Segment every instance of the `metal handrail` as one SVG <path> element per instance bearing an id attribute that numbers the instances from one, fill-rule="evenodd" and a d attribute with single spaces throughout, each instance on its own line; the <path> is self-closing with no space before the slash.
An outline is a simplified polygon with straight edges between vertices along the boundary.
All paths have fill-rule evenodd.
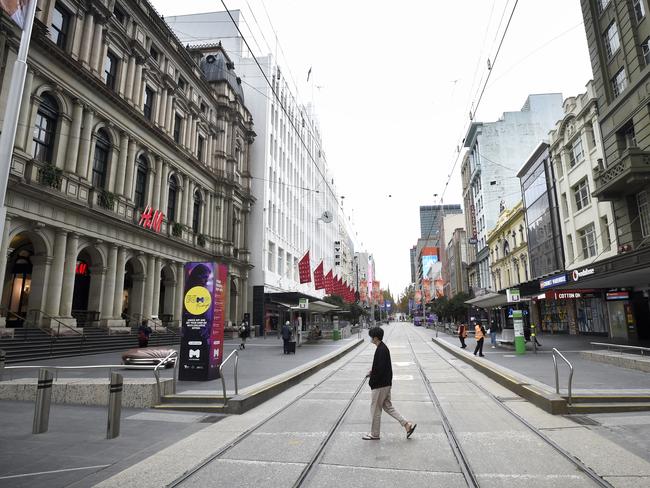
<path id="1" fill-rule="evenodd" d="M 568 405 L 571 405 L 572 395 L 572 381 L 574 369 L 573 366 L 560 351 L 555 348 L 552 349 L 555 374 L 555 379 L 556 393 L 560 395 L 559 384 L 558 368 L 557 363 L 556 354 L 560 356 L 570 368 L 570 371 L 568 383 Z"/>
<path id="2" fill-rule="evenodd" d="M 171 351 L 166 357 L 160 360 L 158 364 L 154 368 L 153 372 L 156 382 L 157 394 L 160 402 L 162 402 L 162 391 L 160 385 L 159 371 L 158 371 L 160 367 L 167 364 L 176 353 L 176 351 Z M 178 363 L 178 356 L 174 361 L 173 384 L 173 393 L 176 394 L 176 370 Z"/>
<path id="3" fill-rule="evenodd" d="M 68 325 L 56 318 L 39 309 L 32 309 L 28 312 L 31 313 L 36 312 L 41 313 L 43 317 L 48 318 L 55 321 L 58 325 L 57 330 L 57 336 L 60 335 L 60 329 L 61 325 L 79 335 L 84 336 L 83 332 L 80 331 L 75 328 Z M 41 327 L 37 325 L 40 328 L 44 330 L 48 330 Z M 33 322 L 36 324 L 38 321 Z M 51 332 L 51 327 L 50 330 Z"/>
<path id="4" fill-rule="evenodd" d="M 650 348 L 643 347 L 639 346 L 623 345 L 606 343 L 594 342 L 590 342 L 591 345 L 600 346 L 606 346 L 608 351 L 610 347 L 618 349 L 627 349 L 636 350 L 640 351 L 642 356 L 645 356 L 644 351 L 650 353 Z"/>
<path id="5" fill-rule="evenodd" d="M 219 373 L 221 378 L 222 384 L 223 393 L 224 401 L 224 405 L 226 405 L 228 400 L 226 393 L 226 388 L 225 379 L 223 373 L 223 367 L 229 360 L 235 354 L 234 376 L 235 390 L 235 394 L 238 395 L 238 377 L 237 373 L 238 361 L 238 350 L 234 349 L 228 356 L 219 366 Z"/>

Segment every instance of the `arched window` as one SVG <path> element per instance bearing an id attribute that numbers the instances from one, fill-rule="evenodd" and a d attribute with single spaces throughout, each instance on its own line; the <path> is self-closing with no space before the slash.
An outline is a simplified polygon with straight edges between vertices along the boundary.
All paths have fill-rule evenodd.
<path id="1" fill-rule="evenodd" d="M 176 205 L 177 197 L 179 186 L 178 181 L 176 176 L 172 175 L 169 179 L 168 201 L 167 205 L 166 214 L 168 222 L 172 222 L 176 220 Z"/>
<path id="2" fill-rule="evenodd" d="M 194 194 L 193 215 L 192 224 L 192 228 L 195 234 L 199 232 L 199 226 L 201 209 L 202 199 L 201 193 L 198 189 Z"/>
<path id="3" fill-rule="evenodd" d="M 510 251 L 509 250 L 509 242 L 506 240 L 504 240 L 503 249 L 503 253 L 504 257 L 508 255 Z"/>
<path id="4" fill-rule="evenodd" d="M 106 179 L 110 150 L 110 140 L 105 130 L 100 129 L 97 134 L 97 141 L 95 147 L 92 176 L 92 184 L 94 187 L 104 189 L 106 184 Z"/>
<path id="5" fill-rule="evenodd" d="M 58 104 L 54 98 L 48 94 L 42 95 L 42 101 L 38 108 L 33 136 L 34 146 L 34 158 L 39 161 L 46 163 L 52 163 L 54 144 L 54 139 L 59 112 Z"/>
<path id="6" fill-rule="evenodd" d="M 136 209 L 145 208 L 146 189 L 147 177 L 149 167 L 148 162 L 144 155 L 140 155 L 137 160 L 136 167 L 136 176 L 134 198 Z"/>

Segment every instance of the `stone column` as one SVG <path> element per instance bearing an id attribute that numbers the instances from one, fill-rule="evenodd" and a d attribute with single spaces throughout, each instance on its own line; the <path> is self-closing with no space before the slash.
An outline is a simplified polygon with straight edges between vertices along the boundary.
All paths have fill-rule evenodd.
<path id="1" fill-rule="evenodd" d="M 73 39 L 71 50 L 71 57 L 76 60 L 79 60 L 80 52 L 82 41 L 84 29 L 84 18 L 81 14 L 81 12 L 78 12 L 75 21 L 70 23 L 74 29 L 72 33 Z"/>
<path id="2" fill-rule="evenodd" d="M 201 208 L 201 212 L 199 220 L 198 233 L 201 234 L 205 234 L 206 232 L 206 221 L 207 207 L 207 203 L 209 199 L 209 195 L 207 195 L 205 201 L 203 201 L 200 207 Z"/>
<path id="3" fill-rule="evenodd" d="M 143 65 L 137 62 L 134 82 L 132 99 L 134 106 L 141 110 L 142 81 L 142 77 Z"/>
<path id="4" fill-rule="evenodd" d="M 87 11 L 84 18 L 84 23 L 81 47 L 80 52 L 79 58 L 83 66 L 87 68 L 89 67 L 88 63 L 89 59 L 92 40 L 94 19 L 91 12 Z"/>
<path id="5" fill-rule="evenodd" d="M 82 126 L 80 145 L 77 161 L 77 167 L 76 172 L 80 178 L 87 178 L 88 172 L 92 141 L 92 133 L 94 118 L 93 110 L 86 108 L 83 119 L 83 128 Z"/>
<path id="6" fill-rule="evenodd" d="M 42 255 L 36 255 L 31 257 L 32 267 L 32 277 L 30 293 L 28 305 L 28 310 L 44 310 L 46 307 L 47 297 L 48 299 L 50 270 L 53 260 L 52 256 Z"/>
<path id="7" fill-rule="evenodd" d="M 120 145 L 116 176 L 115 187 L 115 192 L 121 195 L 125 195 L 125 177 L 127 162 L 127 158 L 129 139 L 126 133 L 122 132 L 120 135 Z"/>
<path id="8" fill-rule="evenodd" d="M 185 136 L 183 143 L 184 147 L 191 150 L 191 143 L 193 123 L 193 119 L 192 115 L 187 114 L 189 115 L 186 118 L 186 124 L 184 136 Z"/>
<path id="9" fill-rule="evenodd" d="M 154 181 L 153 186 L 153 195 L 150 203 L 155 209 L 159 209 L 160 200 L 161 184 L 161 180 L 163 171 L 162 169 L 163 163 L 161 157 L 157 156 L 156 158 L 156 169 Z"/>
<path id="10" fill-rule="evenodd" d="M 50 275 L 45 312 L 51 316 L 57 316 L 60 308 L 62 287 L 66 252 L 67 232 L 61 229 L 57 229 L 55 236 L 53 254 L 53 259 L 50 271 Z"/>
<path id="11" fill-rule="evenodd" d="M 190 180 L 188 185 L 187 206 L 186 208 L 187 212 L 185 224 L 190 228 L 192 223 L 193 217 L 194 193 L 195 185 L 193 181 Z"/>
<path id="12" fill-rule="evenodd" d="M 159 112 L 157 119 L 157 123 L 161 128 L 165 132 L 167 132 L 166 119 L 167 91 L 167 88 L 164 88 L 159 94 L 158 100 Z"/>
<path id="13" fill-rule="evenodd" d="M 68 236 L 66 249 L 65 262 L 63 273 L 61 300 L 59 311 L 60 316 L 67 318 L 72 317 L 71 313 L 75 280 L 75 275 L 78 251 L 78 244 L 79 236 L 75 233 L 70 233 Z"/>
<path id="14" fill-rule="evenodd" d="M 144 292 L 143 309 L 142 314 L 144 319 L 150 319 L 152 314 L 153 306 L 153 298 L 155 278 L 155 270 L 156 260 L 155 256 L 151 254 L 147 256 L 147 266 L 145 286 Z"/>
<path id="15" fill-rule="evenodd" d="M 160 300 L 161 271 L 162 262 L 160 258 L 155 258 L 154 269 L 154 282 L 153 286 L 152 307 L 152 316 L 158 316 L 159 318 L 160 312 L 159 308 Z"/>
<path id="16" fill-rule="evenodd" d="M 136 62 L 135 57 L 131 56 L 129 59 L 127 69 L 126 77 L 125 90 L 124 95 L 127 101 L 131 102 L 133 97 L 133 93 L 135 70 Z"/>
<path id="17" fill-rule="evenodd" d="M 32 89 L 34 75 L 33 71 L 28 69 L 25 80 L 24 90 L 23 91 L 15 142 L 16 146 L 24 151 L 28 150 L 27 134 L 31 134 L 31 122 L 29 119 L 31 105 Z"/>
<path id="18" fill-rule="evenodd" d="M 107 268 L 102 292 L 103 296 L 100 319 L 111 319 L 113 316 L 113 307 L 115 296 L 116 273 L 118 253 L 118 246 L 115 244 L 110 244 L 109 247 Z"/>
<path id="19" fill-rule="evenodd" d="M 173 317 L 174 322 L 180 326 L 182 317 L 183 306 L 184 286 L 184 265 L 181 263 L 176 263 L 176 276 L 175 295 Z"/>
<path id="20" fill-rule="evenodd" d="M 213 143 L 214 145 L 214 136 L 211 134 L 208 135 L 207 143 L 207 147 L 206 164 L 210 169 L 214 169 L 214 163 L 213 158 L 214 148 Z"/>
<path id="21" fill-rule="evenodd" d="M 213 199 L 212 195 L 208 191 L 207 195 L 205 209 L 205 217 L 203 229 L 203 233 L 208 236 L 212 236 L 212 215 Z"/>
<path id="22" fill-rule="evenodd" d="M 135 157 L 137 148 L 136 144 L 134 140 L 130 139 L 128 143 L 128 148 L 126 162 L 126 170 L 124 186 L 124 195 L 127 199 L 132 200 L 133 198 L 134 173 Z"/>
<path id="23" fill-rule="evenodd" d="M 61 114 L 59 117 L 59 121 L 57 129 L 58 133 L 58 144 L 56 145 L 55 164 L 56 167 L 63 170 L 68 163 L 66 160 L 67 148 L 70 141 L 70 136 L 71 118 L 66 114 Z"/>
<path id="24" fill-rule="evenodd" d="M 112 193 L 116 191 L 115 184 L 117 169 L 119 162 L 119 154 L 117 150 L 117 144 L 111 144 L 112 148 L 109 156 L 110 158 L 106 181 L 106 189 Z"/>
<path id="25" fill-rule="evenodd" d="M 124 283 L 125 275 L 126 252 L 126 248 L 122 247 L 121 246 L 117 252 L 117 259 L 115 273 L 115 279 L 113 303 L 112 317 L 115 319 L 121 319 L 123 300 Z"/>
<path id="26" fill-rule="evenodd" d="M 165 123 L 167 127 L 170 134 L 173 133 L 174 127 L 173 128 L 174 118 L 174 114 L 173 97 L 173 93 L 170 89 L 170 93 L 168 93 L 167 98 L 166 122 Z"/>
<path id="27" fill-rule="evenodd" d="M 95 21 L 94 28 L 93 38 L 92 43 L 92 48 L 90 58 L 90 68 L 93 72 L 98 73 L 99 59 L 103 51 L 102 39 L 103 27 L 101 23 Z"/>
<path id="28" fill-rule="evenodd" d="M 163 213 L 167 213 L 168 201 L 168 188 L 169 170 L 169 166 L 167 162 L 163 162 L 161 181 L 160 199 L 159 202 L 158 207 Z"/>
<path id="29" fill-rule="evenodd" d="M 156 175 L 156 171 L 155 167 L 151 167 L 147 174 L 146 181 L 146 186 L 145 207 L 148 205 L 153 205 L 153 192 L 155 184 Z"/>
<path id="30" fill-rule="evenodd" d="M 79 99 L 73 99 L 73 105 L 72 121 L 69 138 L 65 166 L 65 171 L 69 173 L 75 173 L 77 168 L 77 163 L 79 152 L 79 144 L 80 140 L 83 115 L 83 106 Z"/>
<path id="31" fill-rule="evenodd" d="M 184 225 L 186 225 L 187 220 L 188 208 L 187 210 L 188 205 L 189 185 L 189 176 L 183 176 L 183 184 L 182 201 L 180 211 L 180 218 L 179 222 Z"/>

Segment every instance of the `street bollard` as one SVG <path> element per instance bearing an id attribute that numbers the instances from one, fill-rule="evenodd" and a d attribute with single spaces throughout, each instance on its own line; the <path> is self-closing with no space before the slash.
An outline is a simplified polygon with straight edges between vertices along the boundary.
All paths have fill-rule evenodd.
<path id="1" fill-rule="evenodd" d="M 120 432 L 121 403 L 123 387 L 123 376 L 118 373 L 111 373 L 110 378 L 110 384 L 109 397 L 108 412 L 107 435 L 107 439 L 112 439 L 118 437 Z"/>
<path id="2" fill-rule="evenodd" d="M 4 372 L 5 365 L 6 359 L 6 355 L 5 351 L 0 349 L 0 378 L 1 378 Z"/>
<path id="3" fill-rule="evenodd" d="M 46 369 L 40 369 L 38 378 L 32 434 L 37 434 L 47 432 L 48 428 L 53 380 L 52 373 Z"/>

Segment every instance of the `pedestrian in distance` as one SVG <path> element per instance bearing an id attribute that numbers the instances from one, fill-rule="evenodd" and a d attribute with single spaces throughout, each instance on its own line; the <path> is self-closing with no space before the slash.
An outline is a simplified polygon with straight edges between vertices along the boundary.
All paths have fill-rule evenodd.
<path id="1" fill-rule="evenodd" d="M 149 339 L 152 332 L 152 329 L 148 325 L 146 318 L 141 323 L 138 329 L 138 343 L 140 348 L 144 348 L 148 346 Z"/>
<path id="2" fill-rule="evenodd" d="M 289 352 L 289 342 L 291 338 L 292 334 L 292 333 L 289 321 L 286 321 L 281 330 L 281 335 L 283 340 L 284 354 L 288 354 Z"/>
<path id="3" fill-rule="evenodd" d="M 380 427 L 382 411 L 383 410 L 396 419 L 405 430 L 407 439 L 411 436 L 416 428 L 417 424 L 408 421 L 402 417 L 392 405 L 391 401 L 392 373 L 392 369 L 390 351 L 383 341 L 384 331 L 379 327 L 374 327 L 369 330 L 369 335 L 376 348 L 373 361 L 372 368 L 368 373 L 369 379 L 369 385 L 371 389 L 371 415 L 372 421 L 370 434 L 367 434 L 362 437 L 363 440 L 380 440 Z"/>
<path id="4" fill-rule="evenodd" d="M 489 327 L 488 332 L 490 336 L 491 344 L 491 348 L 496 348 L 497 342 L 497 327 L 495 323 L 491 323 L 490 328 Z"/>
<path id="5" fill-rule="evenodd" d="M 481 323 L 477 322 L 475 326 L 475 333 L 476 345 L 474 353 L 475 357 L 477 355 L 477 351 L 480 357 L 484 357 L 483 352 L 483 346 L 485 334 L 485 329 Z"/>
<path id="6" fill-rule="evenodd" d="M 461 323 L 458 328 L 458 336 L 461 344 L 461 348 L 466 348 L 465 339 L 468 335 L 467 330 L 467 326 L 463 323 Z"/>
<path id="7" fill-rule="evenodd" d="M 246 340 L 250 335 L 250 326 L 249 326 L 247 321 L 243 321 L 240 327 L 239 332 L 239 336 L 241 340 L 240 349 L 245 349 L 245 346 Z"/>

